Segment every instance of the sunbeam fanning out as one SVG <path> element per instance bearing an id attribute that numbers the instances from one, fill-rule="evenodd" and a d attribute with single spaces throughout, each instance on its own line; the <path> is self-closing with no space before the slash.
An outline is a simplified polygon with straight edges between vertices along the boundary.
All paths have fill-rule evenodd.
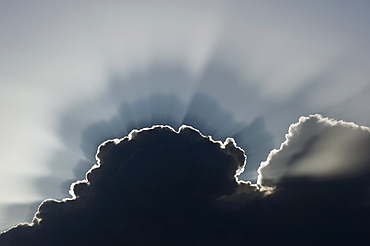
<path id="1" fill-rule="evenodd" d="M 99 143 L 107 139 L 118 138 L 126 135 L 133 129 L 138 129 L 158 124 L 166 124 L 176 128 L 184 124 L 193 126 L 218 140 L 232 137 L 236 139 L 249 156 L 249 168 L 243 177 L 255 181 L 257 177 L 256 170 L 273 146 L 273 139 L 271 134 L 265 129 L 264 118 L 251 116 L 246 119 L 238 120 L 234 112 L 228 112 L 219 102 L 218 98 L 212 98 L 204 92 L 193 92 L 191 97 L 182 99 L 190 76 L 185 72 L 172 67 L 168 71 L 157 66 L 153 71 L 141 72 L 139 77 L 135 74 L 127 78 L 128 82 L 122 81 L 116 76 L 112 81 L 108 91 L 99 95 L 98 99 L 81 102 L 78 106 L 72 106 L 66 114 L 68 118 L 67 125 L 61 125 L 60 132 L 66 146 L 71 146 L 65 152 L 57 155 L 50 161 L 52 170 L 69 165 L 76 166 L 76 160 L 71 158 L 68 153 L 82 150 L 86 159 L 80 160 L 78 165 L 74 168 L 76 176 L 71 179 L 81 178 L 88 168 L 94 163 L 93 156 Z M 174 90 L 171 94 L 152 91 L 150 95 L 140 96 L 138 101 L 126 100 L 126 94 L 129 98 L 131 93 L 138 94 L 146 88 L 140 85 L 154 80 L 165 81 L 172 83 L 172 81 L 183 81 L 184 89 L 180 89 L 181 95 Z M 103 119 L 96 119 L 87 125 L 78 122 L 82 114 L 100 107 L 101 103 L 106 103 L 108 108 L 120 105 L 116 113 Z M 228 71 L 219 71 L 219 73 L 224 75 L 232 88 L 237 89 L 237 85 L 234 76 L 226 77 Z M 74 127 L 82 127 L 77 131 L 82 132 L 82 136 L 72 133 L 69 120 L 73 122 Z M 205 77 L 195 83 L 199 84 L 211 83 L 211 78 Z M 47 180 L 40 180 L 40 191 Z M 126 87 L 132 88 L 129 93 L 124 92 Z M 77 143 L 72 147 L 70 143 Z M 48 189 L 53 185 L 49 184 Z M 46 190 L 45 194 L 51 191 Z M 168 86 L 166 83 L 163 87 Z M 65 185 L 69 185 L 68 181 Z"/>
<path id="2" fill-rule="evenodd" d="M 38 206 L 45 199 L 57 199 L 63 202 L 44 202 L 39 211 L 40 219 L 30 230 L 37 231 L 36 242 L 44 231 L 41 221 L 50 205 L 56 203 L 63 207 L 78 203 L 76 210 L 65 210 L 66 214 L 77 216 L 81 210 L 81 218 L 89 218 L 89 211 L 82 208 L 79 200 L 62 201 L 67 197 L 70 184 L 81 179 L 96 162 L 94 157 L 99 144 L 110 139 L 122 139 L 135 129 L 150 128 L 155 125 L 168 126 L 172 133 L 184 125 L 217 141 L 234 140 L 247 157 L 247 165 L 238 178 L 246 181 L 231 184 L 230 193 L 221 191 L 207 201 L 214 204 L 214 210 L 210 211 L 203 201 L 196 204 L 203 206 L 204 221 L 190 217 L 187 225 L 196 227 L 190 234 L 201 238 L 198 244 L 210 243 L 209 239 L 195 231 L 206 225 L 207 215 L 218 213 L 221 208 L 227 210 L 209 220 L 215 222 L 214 227 L 202 231 L 211 237 L 215 231 L 226 233 L 224 238 L 217 238 L 227 246 L 227 236 L 234 237 L 238 244 L 243 237 L 236 235 L 238 225 L 249 227 L 248 218 L 256 224 L 256 233 L 264 238 L 261 228 L 279 227 L 285 213 L 281 211 L 294 195 L 300 196 L 302 190 L 313 196 L 310 186 L 322 188 L 321 199 L 336 185 L 349 197 L 351 189 L 346 185 L 357 183 L 363 193 L 368 195 L 367 184 L 364 180 L 367 173 L 368 128 L 361 126 L 370 126 L 370 28 L 370 1 L 299 1 L 287 0 L 282 3 L 274 1 L 210 0 L 199 1 L 139 0 L 106 1 L 92 0 L 54 2 L 45 0 L 29 1 L 12 0 L 0 2 L 0 110 L 2 117 L 0 132 L 0 232 L 23 221 L 31 221 Z M 153 179 L 158 187 L 169 187 L 157 180 L 165 170 L 167 179 L 173 171 L 162 166 L 163 170 L 150 169 L 138 170 L 138 178 L 143 186 L 148 186 L 144 179 Z M 193 172 L 186 169 L 183 181 L 169 178 L 171 184 L 180 185 Z M 356 200 L 363 202 L 360 211 L 367 215 L 367 200 L 359 194 Z M 255 209 L 259 205 L 270 211 L 257 210 L 255 215 L 248 214 L 243 208 Z M 363 226 L 368 225 L 363 221 L 357 221 L 342 217 L 338 223 L 356 222 Z M 210 165 L 204 175 L 211 178 L 218 169 Z M 232 222 L 238 212 L 245 221 Z M 226 220 L 227 230 L 222 226 L 217 227 L 222 220 Z M 170 227 L 163 225 L 158 228 L 163 233 Z M 207 149 L 204 159 L 213 160 Z M 148 230 L 148 243 L 155 232 Z M 68 221 L 74 229 L 80 223 Z M 90 193 L 85 196 L 93 200 L 97 197 Z M 357 208 L 357 202 L 352 208 L 340 207 L 353 211 Z M 268 225 L 260 216 L 271 219 Z M 278 231 L 270 237 L 277 239 Z M 145 136 L 145 129 L 137 135 Z M 312 211 L 319 211 L 319 203 Z M 172 219 L 176 221 L 176 213 L 172 213 Z M 20 226 L 15 234 L 26 227 Z M 185 217 L 180 212 L 179 221 Z M 74 186 L 83 189 L 84 184 Z M 47 220 L 54 216 L 52 211 Z"/>

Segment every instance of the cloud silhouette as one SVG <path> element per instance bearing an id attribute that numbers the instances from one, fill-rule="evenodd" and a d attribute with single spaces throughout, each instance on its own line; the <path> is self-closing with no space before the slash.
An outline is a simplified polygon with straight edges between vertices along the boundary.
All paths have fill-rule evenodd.
<path id="1" fill-rule="evenodd" d="M 127 137 L 104 142 L 99 148 L 97 155 L 98 163 L 86 174 L 86 180 L 74 183 L 71 187 L 71 193 L 74 199 L 66 199 L 61 202 L 53 200 L 47 200 L 42 203 L 33 220 L 33 225 L 21 225 L 5 234 L 5 238 L 13 238 L 16 246 L 31 242 L 36 245 L 114 245 L 114 241 L 120 242 L 133 243 L 137 240 L 148 245 L 154 236 L 158 242 L 171 242 L 171 238 L 165 239 L 158 238 L 158 233 L 162 234 L 168 230 L 173 230 L 177 221 L 198 220 L 195 215 L 201 212 L 210 203 L 220 196 L 232 194 L 238 186 L 235 176 L 243 171 L 245 164 L 245 156 L 243 151 L 237 147 L 232 139 L 228 139 L 224 144 L 203 136 L 197 131 L 189 127 L 182 127 L 177 134 L 171 127 L 158 126 L 137 131 L 132 131 Z M 140 233 L 135 235 L 130 231 L 135 227 L 140 227 Z M 186 230 L 193 231 L 192 227 L 187 227 L 185 231 L 177 233 L 184 234 Z M 163 221 L 163 216 L 167 217 L 169 221 Z M 148 234 L 140 240 L 142 233 Z M 187 218 L 188 214 L 195 218 Z M 30 232 L 25 232 L 26 227 Z M 187 222 L 191 225 L 195 222 Z M 14 233 L 16 237 L 10 237 Z"/>
<path id="2" fill-rule="evenodd" d="M 246 245 L 251 244 L 268 245 L 367 245 L 370 241 L 368 230 L 370 226 L 370 174 L 363 172 L 348 176 L 338 176 L 334 179 L 314 179 L 307 177 L 280 175 L 273 182 L 263 176 L 259 185 L 237 180 L 237 176 L 242 172 L 246 164 L 246 157 L 243 150 L 230 138 L 223 143 L 204 136 L 197 129 L 183 125 L 178 132 L 168 126 L 155 126 L 138 130 L 134 130 L 126 138 L 109 140 L 100 145 L 96 156 L 97 162 L 89 171 L 84 180 L 73 183 L 70 190 L 72 198 L 59 201 L 48 199 L 41 204 L 31 224 L 25 223 L 12 228 L 0 235 L 0 245 L 195 245 Z M 322 136 L 301 143 L 310 151 L 315 150 L 314 142 L 326 136 L 326 131 L 342 132 L 337 127 L 352 130 L 353 124 L 330 121 L 320 116 L 310 116 L 291 126 L 287 139 L 299 138 L 299 134 L 305 132 L 305 123 L 312 124 L 310 128 L 322 128 L 321 124 L 328 124 L 329 130 L 318 131 Z M 294 166 L 304 155 L 290 151 L 287 165 L 281 167 L 287 169 Z M 271 152 L 268 164 L 274 166 L 272 155 L 282 154 L 285 148 Z M 260 175 L 264 175 L 268 165 L 260 168 Z M 365 162 L 370 163 L 369 157 Z"/>

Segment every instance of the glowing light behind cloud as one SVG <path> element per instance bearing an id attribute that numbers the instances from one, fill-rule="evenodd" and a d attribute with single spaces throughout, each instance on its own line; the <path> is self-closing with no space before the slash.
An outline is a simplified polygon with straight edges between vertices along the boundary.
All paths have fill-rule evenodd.
<path id="1" fill-rule="evenodd" d="M 185 106 L 173 117 L 178 121 L 186 115 L 197 93 L 202 93 L 212 99 L 217 100 L 224 111 L 237 122 L 247 125 L 252 124 L 259 116 L 263 119 L 276 147 L 282 140 L 288 126 L 300 116 L 320 112 L 331 117 L 341 118 L 364 125 L 370 125 L 370 118 L 365 105 L 370 104 L 368 94 L 370 73 L 368 15 L 369 4 L 338 1 L 334 7 L 330 1 L 298 3 L 294 1 L 278 4 L 273 1 L 265 3 L 238 1 L 154 1 L 106 1 L 64 1 L 60 3 L 11 1 L 0 8 L 1 53 L 0 66 L 0 107 L 2 118 L 0 167 L 2 180 L 7 180 L 7 185 L 0 187 L 1 200 L 3 204 L 30 202 L 48 197 L 62 198 L 58 188 L 60 183 L 73 177 L 72 168 L 84 154 L 80 145 L 83 132 L 89 125 L 119 116 L 122 103 L 126 105 L 132 121 L 143 121 L 144 111 L 148 119 L 154 119 L 159 112 L 156 106 L 137 107 L 139 101 L 156 103 L 158 93 L 171 95 Z M 223 139 L 227 137 L 222 135 L 239 131 L 238 126 L 216 120 L 209 122 L 209 127 L 218 128 L 216 132 Z M 51 186 L 41 192 L 31 184 L 41 176 L 50 180 Z M 116 76 L 118 88 L 109 95 L 105 94 Z M 54 169 L 50 169 L 50 161 L 56 158 L 63 164 Z M 98 134 L 109 136 L 112 128 Z M 174 112 L 169 104 L 165 112 Z M 137 112 L 139 107 L 143 112 Z"/>

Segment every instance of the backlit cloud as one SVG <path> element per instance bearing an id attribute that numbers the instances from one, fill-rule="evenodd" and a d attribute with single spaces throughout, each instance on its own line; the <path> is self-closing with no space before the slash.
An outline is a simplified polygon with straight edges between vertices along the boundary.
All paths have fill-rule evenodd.
<path id="1" fill-rule="evenodd" d="M 29 221 L 38 203 L 47 198 L 62 199 L 68 195 L 67 191 L 70 183 L 83 177 L 94 161 L 93 154 L 101 142 L 115 137 L 122 138 L 134 128 L 150 127 L 155 124 L 170 125 L 176 129 L 182 124 L 191 125 L 217 140 L 232 137 L 245 150 L 249 163 L 242 177 L 253 182 L 257 179 L 256 169 L 271 149 L 276 148 L 283 142 L 287 127 L 301 116 L 318 113 L 331 117 L 370 126 L 369 106 L 370 102 L 370 58 L 370 14 L 370 1 L 301 1 L 287 0 L 282 3 L 274 0 L 256 1 L 233 0 L 173 1 L 164 0 L 108 1 L 95 0 L 33 1 L 2 1 L 0 11 L 0 110 L 2 117 L 0 132 L 0 231 L 21 221 Z M 210 99 L 207 103 L 199 99 L 204 96 Z M 162 96 L 172 99 L 165 101 Z"/>
<path id="2" fill-rule="evenodd" d="M 355 176 L 340 176 L 335 179 L 311 179 L 277 175 L 278 185 L 274 189 L 266 191 L 264 185 L 270 185 L 270 180 L 264 176 L 260 185 L 239 181 L 237 177 L 244 168 L 246 161 L 244 151 L 230 138 L 223 143 L 204 136 L 192 127 L 182 126 L 178 132 L 167 126 L 156 126 L 139 130 L 134 130 L 126 138 L 109 140 L 101 144 L 96 155 L 97 163 L 88 172 L 85 179 L 72 184 L 70 192 L 73 197 L 60 201 L 49 199 L 43 202 L 35 215 L 32 223 L 19 224 L 0 235 L 0 244 L 8 246 L 34 245 L 206 245 L 254 244 L 265 245 L 281 244 L 286 245 L 368 245 L 370 238 L 367 232 L 370 225 L 369 173 L 363 172 Z M 350 123 L 338 122 L 316 116 L 302 117 L 298 123 L 291 126 L 287 139 L 290 140 L 306 130 L 318 129 L 313 132 L 327 138 L 328 132 L 338 133 L 344 128 L 350 131 L 360 131 L 358 135 L 363 135 L 367 128 L 362 128 Z M 310 140 L 300 145 L 292 140 L 287 147 L 296 144 L 298 150 Z M 362 137 L 350 140 L 345 147 L 355 144 Z M 293 154 L 287 160 L 297 159 L 301 157 Z M 260 169 L 260 174 L 265 175 L 266 165 Z M 368 165 L 370 160 L 368 156 L 362 158 Z M 271 152 L 269 160 L 274 160 L 271 156 L 280 152 Z M 294 168 L 295 163 L 285 166 Z M 342 142 L 346 142 L 348 138 L 342 138 Z M 312 148 L 306 146 L 307 152 Z M 330 150 L 327 155 L 334 154 Z"/>
<path id="3" fill-rule="evenodd" d="M 359 126 L 353 123 L 344 122 L 322 117 L 321 115 L 312 115 L 308 117 L 301 117 L 298 123 L 291 125 L 285 141 L 280 147 L 280 149 L 271 151 L 266 161 L 262 163 L 259 169 L 259 183 L 263 185 L 273 186 L 278 184 L 281 179 L 302 177 L 318 179 L 330 179 L 356 176 L 370 171 L 370 129 L 367 127 Z"/>

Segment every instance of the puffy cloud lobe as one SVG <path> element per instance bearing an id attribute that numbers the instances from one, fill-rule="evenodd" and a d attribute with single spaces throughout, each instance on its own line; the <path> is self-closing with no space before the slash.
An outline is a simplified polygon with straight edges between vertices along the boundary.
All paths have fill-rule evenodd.
<path id="1" fill-rule="evenodd" d="M 129 136 L 119 140 L 106 141 L 100 146 L 97 155 L 98 163 L 86 174 L 86 180 L 74 183 L 71 187 L 71 193 L 75 199 L 67 199 L 61 202 L 53 200 L 46 200 L 41 205 L 33 220 L 33 225 L 21 225 L 2 236 L 9 237 L 13 234 L 21 234 L 13 240 L 22 240 L 14 245 L 32 242 L 36 245 L 114 245 L 122 242 L 140 244 L 150 244 L 155 236 L 161 243 L 171 242 L 171 236 L 167 235 L 167 231 L 178 230 L 174 235 L 183 234 L 198 234 L 197 230 L 190 225 L 204 223 L 203 219 L 197 218 L 208 205 L 218 197 L 232 194 L 239 187 L 235 176 L 243 170 L 245 163 L 245 156 L 243 151 L 237 147 L 232 139 L 228 139 L 225 143 L 216 142 L 189 127 L 182 127 L 178 133 L 169 127 L 159 126 L 138 131 L 132 131 Z M 162 235 L 162 240 L 157 236 Z M 139 230 L 136 234 L 133 230 Z"/>
<path id="2" fill-rule="evenodd" d="M 306 117 L 301 117 L 298 123 L 291 125 L 285 141 L 278 150 L 271 151 L 266 161 L 262 163 L 258 171 L 259 175 L 258 182 L 264 186 L 277 186 L 282 179 L 290 178 L 305 177 L 313 179 L 325 179 L 346 178 L 356 176 L 370 171 L 370 129 L 367 127 L 359 126 L 353 123 L 344 122 L 322 117 L 323 116 L 317 114 Z"/>
<path id="3" fill-rule="evenodd" d="M 245 163 L 244 151 L 235 147 L 233 140 L 227 140 L 224 145 L 218 142 L 214 142 L 207 138 L 200 135 L 200 133 L 189 127 L 183 127 L 178 134 L 168 127 L 157 127 L 139 132 L 137 131 L 132 132 L 129 137 L 122 140 L 117 144 L 117 140 L 103 143 L 100 147 L 97 156 L 99 168 L 94 168 L 87 174 L 88 188 L 96 196 L 106 196 L 108 193 L 117 196 L 113 191 L 132 195 L 132 199 L 139 190 L 143 193 L 138 199 L 147 199 L 146 195 L 155 200 L 160 196 L 178 196 L 179 199 L 190 194 L 193 198 L 202 199 L 210 197 L 214 198 L 226 194 L 231 194 L 237 186 L 235 175 L 243 170 Z M 76 186 L 83 186 L 81 193 L 79 187 L 74 187 L 77 196 L 85 194 L 86 185 L 81 183 Z M 153 193 L 157 197 L 152 197 Z"/>
<path id="4" fill-rule="evenodd" d="M 98 163 L 87 173 L 85 180 L 74 183 L 71 187 L 73 198 L 61 201 L 47 200 L 41 204 L 32 224 L 22 224 L 0 235 L 0 245 L 182 245 L 338 245 L 367 245 L 370 241 L 368 230 L 370 226 L 370 175 L 366 173 L 333 179 L 314 179 L 280 175 L 277 186 L 267 192 L 261 186 L 237 180 L 236 176 L 243 170 L 246 159 L 243 151 L 237 147 L 231 138 L 224 143 L 216 142 L 190 127 L 183 127 L 177 132 L 168 127 L 158 126 L 131 132 L 128 137 L 105 142 L 99 148 L 97 156 Z M 305 130 L 301 122 L 290 128 L 291 138 Z M 313 125 L 321 123 L 317 120 L 307 121 Z M 271 184 L 262 179 L 261 185 Z M 285 149 L 274 153 L 280 155 Z M 307 119 L 322 119 L 317 116 Z"/>

